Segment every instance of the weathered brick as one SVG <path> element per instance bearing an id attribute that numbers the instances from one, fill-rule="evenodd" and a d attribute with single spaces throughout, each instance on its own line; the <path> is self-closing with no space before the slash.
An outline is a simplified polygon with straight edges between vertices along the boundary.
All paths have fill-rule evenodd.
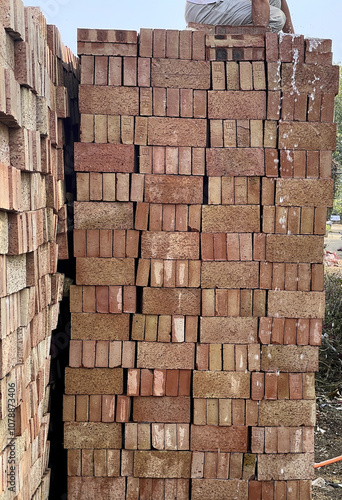
<path id="1" fill-rule="evenodd" d="M 148 144 L 158 146 L 175 146 L 179 147 L 183 146 L 202 147 L 206 147 L 207 143 L 207 121 L 203 119 L 173 118 L 155 117 L 150 117 L 148 123 Z"/>
<path id="2" fill-rule="evenodd" d="M 157 175 L 145 175 L 145 202 L 155 203 L 178 204 L 185 204 L 189 205 L 196 204 L 202 204 L 203 200 L 203 177 L 198 177 L 166 175 L 161 176 Z"/>
<path id="3" fill-rule="evenodd" d="M 297 91 L 304 94 L 329 93 L 338 94 L 339 66 L 325 67 L 327 66 L 300 64 L 282 64 L 282 87 L 284 91 Z"/>
<path id="4" fill-rule="evenodd" d="M 65 373 L 65 394 L 122 394 L 123 390 L 123 370 L 119 368 L 114 369 L 112 368 L 96 368 L 92 369 L 82 368 L 68 368 L 67 366 Z"/>
<path id="5" fill-rule="evenodd" d="M 198 398 L 250 398 L 250 373 L 234 372 L 201 372 L 195 371 L 193 378 L 193 397 Z"/>
<path id="6" fill-rule="evenodd" d="M 139 89 L 136 87 L 124 87 L 93 85 L 80 85 L 79 90 L 79 110 L 81 114 L 110 115 L 121 115 L 134 116 L 139 115 Z"/>
<path id="7" fill-rule="evenodd" d="M 122 444 L 122 428 L 121 424 L 115 423 L 85 422 L 68 422 L 64 424 L 64 447 L 67 449 L 80 449 L 84 448 L 99 449 L 105 448 L 120 449 Z"/>
<path id="8" fill-rule="evenodd" d="M 304 263 L 320 263 L 323 261 L 324 245 L 324 238 L 319 236 L 285 235 L 267 235 L 266 244 L 266 260 L 269 262 L 291 262 L 295 263 L 299 262 Z"/>
<path id="9" fill-rule="evenodd" d="M 208 425 L 204 426 L 191 425 L 191 437 L 190 450 L 195 451 L 236 452 L 247 452 L 248 442 L 248 427 L 239 426 L 221 427 Z"/>
<path id="10" fill-rule="evenodd" d="M 137 364 L 137 368 L 164 369 L 194 369 L 194 355 L 195 351 L 194 344 L 188 343 L 165 343 L 139 342 L 138 345 Z"/>
<path id="11" fill-rule="evenodd" d="M 133 145 L 119 144 L 104 144 L 82 143 L 75 143 L 75 163 L 74 165 L 75 171 L 88 172 L 134 172 L 134 164 L 135 158 Z"/>
<path id="12" fill-rule="evenodd" d="M 133 229 L 133 203 L 116 202 L 74 202 L 74 229 Z"/>
<path id="13" fill-rule="evenodd" d="M 210 88 L 210 61 L 194 61 L 171 59 L 152 59 L 152 86 L 155 87 L 177 88 L 188 89 L 201 89 L 206 90 Z"/>
<path id="14" fill-rule="evenodd" d="M 179 452 L 169 451 L 135 451 L 134 456 L 134 476 L 144 478 L 190 478 L 191 474 L 191 453 L 184 451 Z"/>
<path id="15" fill-rule="evenodd" d="M 232 120 L 244 119 L 248 120 L 257 119 L 263 120 L 266 119 L 266 93 L 262 91 L 231 91 L 227 92 L 221 91 L 208 91 L 208 117 L 212 119 L 234 119 Z"/>
<path id="16" fill-rule="evenodd" d="M 201 284 L 202 288 L 228 288 L 232 289 L 237 288 L 258 288 L 259 284 L 259 264 L 256 262 L 202 262 L 201 279 Z"/>
<path id="17" fill-rule="evenodd" d="M 310 453 L 303 454 L 269 454 L 259 455 L 258 460 L 258 481 L 269 481 L 274 480 L 281 481 L 314 479 L 315 476 L 314 471 L 314 455 Z"/>
<path id="18" fill-rule="evenodd" d="M 271 371 L 292 372 L 313 372 L 318 371 L 318 348 L 310 346 L 303 346 L 283 345 L 279 346 L 275 345 L 269 346 L 264 345 L 262 349 L 261 362 L 261 370 L 267 372 Z"/>
<path id="19" fill-rule="evenodd" d="M 143 314 L 159 314 L 182 315 L 196 316 L 200 315 L 200 303 L 201 299 L 200 290 L 193 289 L 171 288 L 144 288 L 143 293 L 143 305 L 142 310 Z"/>
<path id="20" fill-rule="evenodd" d="M 98 314 L 76 313 L 72 313 L 71 320 L 71 339 L 94 340 L 129 340 L 130 323 L 129 322 L 129 314 Z"/>
<path id="21" fill-rule="evenodd" d="M 133 422 L 146 422 L 169 423 L 189 423 L 190 421 L 191 402 L 189 397 L 135 397 L 133 400 Z"/>
<path id="22" fill-rule="evenodd" d="M 259 407 L 259 426 L 277 427 L 281 426 L 286 427 L 295 427 L 306 426 L 310 427 L 315 426 L 316 414 L 315 401 L 311 400 L 296 401 L 284 400 L 277 401 L 261 401 Z"/>
<path id="23" fill-rule="evenodd" d="M 325 297 L 323 292 L 307 292 L 285 291 L 269 291 L 268 300 L 268 317 L 301 318 L 323 318 L 325 313 Z"/>
<path id="24" fill-rule="evenodd" d="M 259 206 L 236 205 L 238 206 L 228 205 L 230 206 L 202 206 L 202 232 L 260 232 L 260 210 Z"/>
<path id="25" fill-rule="evenodd" d="M 200 342 L 203 343 L 242 344 L 249 344 L 257 342 L 258 326 L 258 322 L 257 318 L 236 318 L 214 317 L 201 317 L 200 332 Z"/>
<path id="26" fill-rule="evenodd" d="M 135 259 L 131 258 L 127 259 L 121 259 L 109 258 L 105 259 L 97 258 L 77 258 L 76 265 L 77 285 L 135 285 Z"/>
<path id="27" fill-rule="evenodd" d="M 248 497 L 248 481 L 236 480 L 202 479 L 192 479 L 192 500 L 202 500 L 206 499 L 215 500 L 246 500 Z"/>
<path id="28" fill-rule="evenodd" d="M 259 148 L 211 148 L 206 150 L 207 176 L 263 176 L 265 172 L 264 159 L 264 150 Z"/>
<path id="29" fill-rule="evenodd" d="M 333 180 L 317 179 L 281 179 L 276 181 L 276 204 L 283 206 L 309 206 L 313 207 L 322 206 L 328 207 L 332 206 L 334 194 Z"/>
<path id="30" fill-rule="evenodd" d="M 281 121 L 279 124 L 279 149 L 296 150 L 335 150 L 336 146 L 336 124 L 329 123 L 309 122 L 295 122 Z"/>
<path id="31" fill-rule="evenodd" d="M 125 484 L 125 477 L 81 477 L 68 477 L 68 498 L 71 500 L 76 500 L 81 498 L 85 500 L 91 500 L 97 497 L 100 498 L 109 498 L 115 500 L 120 500 L 125 497 L 125 493 L 126 489 Z"/>
<path id="32" fill-rule="evenodd" d="M 179 232 L 174 233 L 170 232 L 143 232 L 141 238 L 141 258 L 164 259 L 176 259 L 195 260 L 199 259 L 199 234 L 190 232 L 185 233 Z"/>

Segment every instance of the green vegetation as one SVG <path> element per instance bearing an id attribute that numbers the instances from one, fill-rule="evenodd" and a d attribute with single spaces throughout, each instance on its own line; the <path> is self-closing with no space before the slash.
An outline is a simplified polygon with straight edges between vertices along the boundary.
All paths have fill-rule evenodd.
<path id="1" fill-rule="evenodd" d="M 333 165 L 333 176 L 335 183 L 335 196 L 333 208 L 331 213 L 335 215 L 342 215 L 342 71 L 340 71 L 339 93 L 336 97 L 335 102 L 335 121 L 337 125 L 337 146 L 333 156 L 334 160 Z"/>

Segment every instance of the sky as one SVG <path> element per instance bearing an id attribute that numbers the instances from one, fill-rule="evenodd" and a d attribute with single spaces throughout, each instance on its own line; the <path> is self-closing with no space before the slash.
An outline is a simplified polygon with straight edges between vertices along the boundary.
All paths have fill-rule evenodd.
<path id="1" fill-rule="evenodd" d="M 55 24 L 60 30 L 64 44 L 69 46 L 76 55 L 77 28 L 99 28 L 106 29 L 135 30 L 142 28 L 185 29 L 184 12 L 185 0 L 172 0 L 168 2 L 164 0 L 24 0 L 25 5 L 40 6 L 49 24 Z M 342 0 L 287 0 L 291 13 L 296 33 L 315 38 L 328 38 L 333 40 L 334 63 L 342 62 Z"/>

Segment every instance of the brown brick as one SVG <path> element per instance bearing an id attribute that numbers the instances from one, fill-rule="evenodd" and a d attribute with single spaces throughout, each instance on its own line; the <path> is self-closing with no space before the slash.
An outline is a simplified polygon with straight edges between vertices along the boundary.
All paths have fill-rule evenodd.
<path id="1" fill-rule="evenodd" d="M 281 346 L 263 346 L 261 360 L 261 370 L 266 372 L 266 371 L 297 372 L 313 372 L 318 371 L 318 350 L 316 347 L 306 346 L 302 347 L 289 345 L 285 345 Z"/>
<path id="2" fill-rule="evenodd" d="M 78 423 L 74 422 L 69 422 L 64 424 L 64 447 L 67 449 L 76 449 L 85 448 L 100 449 L 105 448 L 120 449 L 122 444 L 122 429 L 121 424 L 113 423 L 108 423 L 82 422 Z"/>
<path id="3" fill-rule="evenodd" d="M 276 204 L 286 206 L 297 206 L 310 207 L 323 206 L 327 207 L 332 206 L 333 198 L 333 180 L 301 179 L 282 179 L 277 181 L 276 196 Z"/>
<path id="4" fill-rule="evenodd" d="M 133 421 L 138 422 L 178 423 L 190 423 L 190 407 L 191 403 L 189 397 L 135 397 L 133 400 Z"/>
<path id="5" fill-rule="evenodd" d="M 135 87 L 98 86 L 94 85 L 80 85 L 79 90 L 79 110 L 81 114 L 110 115 L 125 115 L 134 116 L 139 115 L 139 89 Z"/>
<path id="6" fill-rule="evenodd" d="M 324 245 L 324 240 L 321 236 L 281 235 L 267 235 L 266 244 L 266 260 L 269 262 L 291 262 L 295 263 L 299 262 L 304 263 L 319 263 L 323 261 Z"/>
<path id="7" fill-rule="evenodd" d="M 109 259 L 93 258 L 79 258 L 76 262 L 77 284 L 82 285 L 135 285 L 135 259 L 117 259 L 113 258 Z"/>
<path id="8" fill-rule="evenodd" d="M 207 150 L 206 154 L 207 168 L 207 176 L 260 176 L 264 175 L 265 170 L 264 163 L 264 150 L 259 148 L 231 148 L 227 149 L 223 148 L 212 148 Z"/>
<path id="9" fill-rule="evenodd" d="M 134 145 L 116 144 L 103 144 L 81 143 L 75 143 L 75 171 L 90 172 L 134 172 Z"/>
<path id="10" fill-rule="evenodd" d="M 71 336 L 73 339 L 94 340 L 129 340 L 129 314 L 97 314 L 77 313 L 73 313 L 71 321 Z"/>
<path id="11" fill-rule="evenodd" d="M 294 149 L 319 150 L 335 150 L 336 146 L 336 125 L 328 123 L 294 122 L 289 122 L 281 121 L 279 124 L 279 149 Z"/>
<path id="12" fill-rule="evenodd" d="M 201 89 L 206 90 L 210 88 L 210 61 L 197 61 L 161 59 L 152 59 L 152 86 L 155 87 L 177 88 L 188 89 Z"/>
<path id="13" fill-rule="evenodd" d="M 259 426 L 277 427 L 282 426 L 287 427 L 314 426 L 316 418 L 315 401 L 293 401 L 285 400 L 283 401 L 261 401 L 259 407 Z"/>
<path id="14" fill-rule="evenodd" d="M 257 119 L 263 120 L 266 119 L 266 93 L 262 91 L 232 91 L 228 92 L 218 91 L 208 91 L 208 117 L 214 119 L 231 119 L 235 120 L 244 119 L 248 120 Z"/>
<path id="15" fill-rule="evenodd" d="M 174 259 L 197 260 L 199 259 L 199 234 L 189 232 L 185 233 L 175 232 L 177 233 L 167 232 L 150 232 L 143 232 L 141 238 L 141 257 L 146 259 L 150 258 L 155 259 Z"/>
<path id="16" fill-rule="evenodd" d="M 315 94 L 319 87 L 319 93 L 332 93 L 336 95 L 338 92 L 338 82 L 339 76 L 338 66 L 328 67 L 317 65 L 296 64 L 295 70 L 293 64 L 282 64 L 282 87 L 284 91 L 293 91 L 293 85 L 300 93 L 311 94 Z"/>
<path id="17" fill-rule="evenodd" d="M 138 342 L 137 368 L 180 369 L 194 369 L 194 352 L 195 354 L 194 344 L 188 343 L 166 343 Z"/>
<path id="18" fill-rule="evenodd" d="M 192 479 L 192 500 L 202 500 L 206 499 L 215 500 L 246 500 L 248 497 L 248 481 L 236 480 L 200 479 Z"/>
<path id="19" fill-rule="evenodd" d="M 201 204 L 203 200 L 203 179 L 200 177 L 165 175 L 161 176 L 153 175 L 145 175 L 145 202 L 154 203 L 177 204 Z"/>
<path id="20" fill-rule="evenodd" d="M 179 452 L 169 451 L 135 451 L 134 456 L 134 476 L 142 478 L 190 478 L 191 472 L 191 453 L 183 451 Z"/>
<path id="21" fill-rule="evenodd" d="M 102 498 L 110 498 L 114 500 L 120 500 L 125 497 L 125 477 L 68 477 L 68 498 L 71 500 L 75 500 L 81 498 L 85 500 L 90 500 L 97 497 Z"/>
<path id="22" fill-rule="evenodd" d="M 241 372 L 209 372 L 211 371 L 203 372 L 196 372 L 195 370 L 193 380 L 193 398 L 250 398 L 250 374 Z"/>
<path id="23" fill-rule="evenodd" d="M 227 427 L 209 426 L 211 425 L 203 426 L 191 425 L 191 439 L 190 450 L 195 451 L 243 452 L 247 452 L 248 440 L 248 428 L 243 426 L 235 427 L 233 426 Z"/>
<path id="24" fill-rule="evenodd" d="M 203 206 L 202 211 L 202 231 L 205 232 L 260 232 L 260 208 L 257 206 L 248 206 L 238 205 L 236 206 Z"/>
<path id="25" fill-rule="evenodd" d="M 307 292 L 285 291 L 269 291 L 268 302 L 268 316 L 271 317 L 299 318 L 324 318 L 325 304 L 324 293 L 320 292 Z"/>
<path id="26" fill-rule="evenodd" d="M 200 343 L 233 344 L 249 344 L 257 342 L 257 335 L 258 323 L 257 318 L 236 318 L 214 317 L 201 317 L 200 334 Z"/>
<path id="27" fill-rule="evenodd" d="M 200 290 L 176 288 L 144 288 L 143 293 L 143 306 L 142 310 L 143 314 L 159 314 L 182 315 L 196 316 L 200 315 L 200 302 L 201 298 L 200 294 Z"/>
<path id="28" fill-rule="evenodd" d="M 119 368 L 114 369 L 112 368 L 96 368 L 92 369 L 80 368 L 68 368 L 67 366 L 65 374 L 65 390 L 66 394 L 122 394 L 123 390 L 123 370 Z"/>
<path id="29" fill-rule="evenodd" d="M 259 282 L 259 264 L 256 262 L 202 262 L 201 283 L 202 288 L 258 288 Z"/>
<path id="30" fill-rule="evenodd" d="M 280 480 L 285 481 L 289 480 L 314 479 L 314 455 L 308 453 L 306 454 L 277 454 L 279 455 L 271 454 L 259 455 L 258 460 L 258 480 L 263 481 Z"/>
<path id="31" fill-rule="evenodd" d="M 74 207 L 74 223 L 75 229 L 133 229 L 133 203 L 89 202 L 75 202 Z"/>
<path id="32" fill-rule="evenodd" d="M 202 119 L 178 118 L 168 118 L 150 117 L 148 124 L 148 144 L 158 146 L 175 146 L 180 147 L 184 146 L 201 147 L 206 147 L 207 143 L 207 121 Z"/>

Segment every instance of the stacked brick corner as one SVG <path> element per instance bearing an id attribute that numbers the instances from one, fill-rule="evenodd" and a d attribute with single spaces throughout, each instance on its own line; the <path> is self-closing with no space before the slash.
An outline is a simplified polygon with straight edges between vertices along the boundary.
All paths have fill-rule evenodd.
<path id="1" fill-rule="evenodd" d="M 0 497 L 4 499 L 47 499 L 49 495 L 50 471 L 48 464 L 50 444 L 47 439 L 49 427 L 50 361 L 51 334 L 57 325 L 60 301 L 62 297 L 64 276 L 57 272 L 57 260 L 68 258 L 67 232 L 67 212 L 64 175 L 64 143 L 65 123 L 73 106 L 64 81 L 72 81 L 77 75 L 77 59 L 62 45 L 58 31 L 54 26 L 46 25 L 46 21 L 38 8 L 24 7 L 22 0 L 2 0 L 0 8 L 0 333 L 0 437 Z M 76 90 L 73 100 L 78 100 Z"/>
<path id="2" fill-rule="evenodd" d="M 76 284 L 71 291 L 72 331 L 64 401 L 65 446 L 68 450 L 69 498 L 166 499 L 310 499 L 314 457 L 315 394 L 314 373 L 318 368 L 318 355 L 324 311 L 323 272 L 323 245 L 327 207 L 332 205 L 333 187 L 331 167 L 336 131 L 333 122 L 334 98 L 338 90 L 338 68 L 331 65 L 331 41 L 270 33 L 254 28 L 208 27 L 206 31 L 141 30 L 139 35 L 132 31 L 79 30 L 81 142 L 75 145 L 75 169 L 77 173 L 77 200 L 75 204 L 74 249 L 76 260 Z"/>

